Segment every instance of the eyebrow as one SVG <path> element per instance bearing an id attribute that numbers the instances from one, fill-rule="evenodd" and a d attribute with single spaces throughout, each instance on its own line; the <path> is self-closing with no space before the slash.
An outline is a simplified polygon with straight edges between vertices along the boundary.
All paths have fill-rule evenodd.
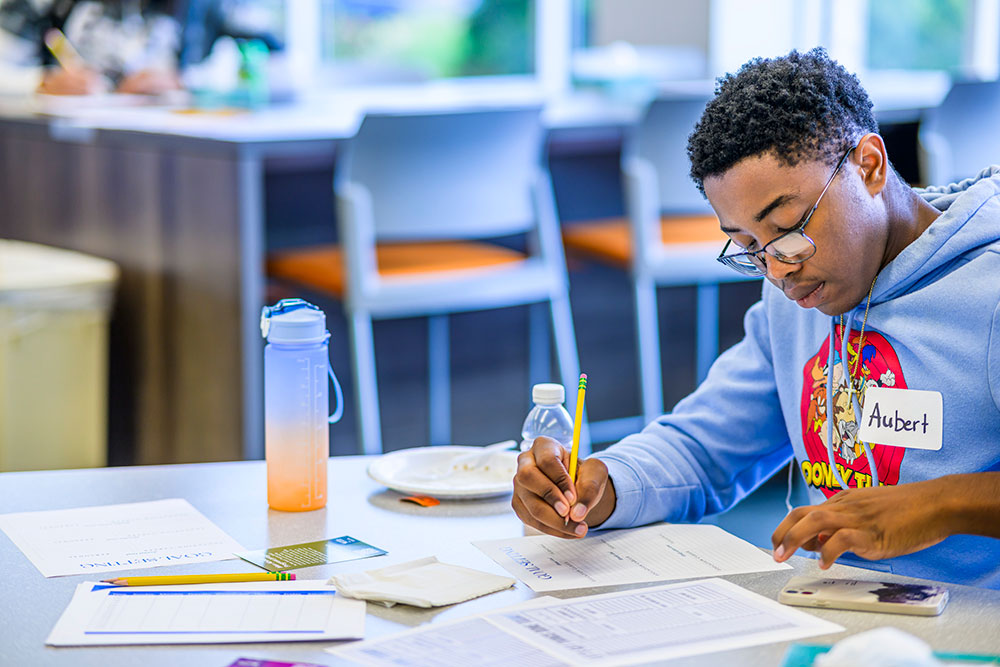
<path id="1" fill-rule="evenodd" d="M 791 193 L 786 193 L 778 196 L 760 210 L 754 217 L 755 222 L 760 222 L 775 209 L 797 199 L 799 195 Z M 744 231 L 738 228 L 731 228 L 722 226 L 721 231 L 728 233 L 736 233 Z"/>

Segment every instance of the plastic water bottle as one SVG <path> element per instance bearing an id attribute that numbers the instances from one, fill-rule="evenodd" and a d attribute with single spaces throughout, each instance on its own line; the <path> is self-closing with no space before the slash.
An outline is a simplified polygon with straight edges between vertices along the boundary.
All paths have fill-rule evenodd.
<path id="1" fill-rule="evenodd" d="M 532 389 L 532 399 L 535 404 L 525 419 L 522 429 L 521 452 L 530 449 L 535 439 L 540 436 L 547 436 L 559 442 L 568 449 L 572 445 L 573 427 L 573 420 L 563 405 L 565 398 L 565 391 L 563 385 L 552 383 L 535 384 Z"/>
<path id="2" fill-rule="evenodd" d="M 268 505 L 275 510 L 304 511 L 323 508 L 327 501 L 327 465 L 329 457 L 329 424 L 339 420 L 343 412 L 342 392 L 330 365 L 328 343 L 330 335 L 325 326 L 325 315 L 319 308 L 300 299 L 284 299 L 274 306 L 263 308 L 261 320 L 262 333 L 268 342 L 264 350 L 265 445 Z M 332 379 L 337 396 L 338 408 L 333 416 L 329 416 L 327 375 Z"/>

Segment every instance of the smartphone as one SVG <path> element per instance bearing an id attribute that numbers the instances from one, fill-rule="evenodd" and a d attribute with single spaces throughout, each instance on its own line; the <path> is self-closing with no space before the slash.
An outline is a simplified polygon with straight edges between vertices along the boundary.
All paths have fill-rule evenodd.
<path id="1" fill-rule="evenodd" d="M 932 616 L 941 614 L 949 599 L 949 591 L 944 587 L 920 584 L 868 581 L 848 579 L 826 579 L 807 577 L 792 577 L 779 594 L 778 601 L 787 605 Z"/>

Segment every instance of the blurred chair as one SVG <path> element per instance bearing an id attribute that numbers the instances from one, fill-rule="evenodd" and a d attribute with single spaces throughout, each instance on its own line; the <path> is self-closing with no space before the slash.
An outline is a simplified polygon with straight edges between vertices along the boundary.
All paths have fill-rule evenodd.
<path id="1" fill-rule="evenodd" d="M 921 178 L 925 185 L 944 185 L 974 176 L 990 164 L 1000 164 L 1000 81 L 955 83 L 939 107 L 926 112 L 920 124 L 918 137 Z"/>
<path id="2" fill-rule="evenodd" d="M 748 279 L 715 261 L 727 238 L 707 202 L 691 181 L 686 153 L 687 138 L 702 114 L 708 98 L 693 99 L 652 101 L 638 125 L 626 139 L 622 155 L 622 165 L 626 218 L 567 225 L 562 236 L 568 252 L 578 252 L 629 271 L 633 284 L 643 425 L 663 412 L 661 359 L 656 296 L 657 286 L 697 285 L 696 366 L 699 383 L 718 354 L 718 284 Z M 634 429 L 634 418 L 591 423 L 591 438 L 597 442 L 615 439 Z"/>
<path id="3" fill-rule="evenodd" d="M 451 441 L 448 313 L 548 302 L 561 379 L 566 387 L 576 387 L 579 365 L 569 302 L 565 262 L 549 175 L 542 166 L 543 138 L 539 106 L 438 113 L 384 113 L 367 115 L 355 137 L 346 143 L 336 165 L 335 188 L 340 245 L 275 253 L 267 260 L 270 275 L 335 295 L 343 301 L 349 322 L 360 441 L 365 454 L 382 451 L 372 320 L 417 316 L 429 316 L 429 347 L 430 443 L 443 445 Z M 533 381 L 547 379 L 549 368 L 547 328 L 533 307 L 530 375 Z M 526 233 L 527 253 L 516 251 L 488 239 Z"/>

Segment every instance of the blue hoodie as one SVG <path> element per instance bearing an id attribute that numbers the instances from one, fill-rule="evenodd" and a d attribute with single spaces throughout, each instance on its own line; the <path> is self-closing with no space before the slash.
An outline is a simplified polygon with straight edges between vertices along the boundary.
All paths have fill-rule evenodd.
<path id="1" fill-rule="evenodd" d="M 617 495 L 617 507 L 601 528 L 627 527 L 658 521 L 691 522 L 733 506 L 794 456 L 813 505 L 824 501 L 840 489 L 827 461 L 827 373 L 831 319 L 818 311 L 802 309 L 765 280 L 761 300 L 746 313 L 744 339 L 719 357 L 703 384 L 668 414 L 596 456 L 607 464 Z M 938 452 L 873 444 L 872 451 L 880 483 L 895 484 L 926 480 L 950 474 L 1000 470 L 1000 167 L 993 167 L 962 183 L 916 191 L 943 213 L 880 272 L 871 300 L 860 364 L 866 385 L 941 391 L 943 398 L 943 446 Z M 846 555 L 841 562 L 905 575 L 1000 589 L 1000 540 L 960 534 L 915 554 L 873 562 Z M 832 433 L 836 462 L 849 487 L 871 485 L 868 457 L 853 437 L 853 413 L 839 359 L 841 328 L 835 317 L 834 371 L 831 392 L 834 411 L 846 417 Z M 864 302 L 845 316 L 853 370 Z"/>

